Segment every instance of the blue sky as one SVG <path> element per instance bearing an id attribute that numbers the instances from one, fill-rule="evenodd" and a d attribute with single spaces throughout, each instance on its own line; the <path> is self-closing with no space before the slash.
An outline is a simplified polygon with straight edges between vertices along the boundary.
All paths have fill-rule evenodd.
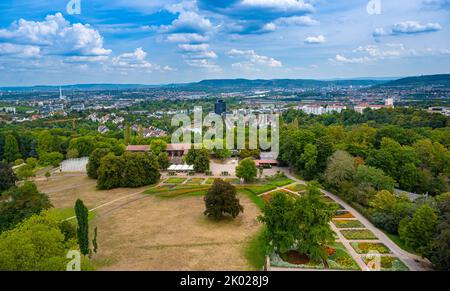
<path id="1" fill-rule="evenodd" d="M 0 86 L 47 84 L 53 85 L 83 83 L 133 83 L 152 84 L 188 82 L 214 78 L 304 78 L 325 79 L 363 77 L 395 77 L 426 74 L 450 73 L 450 0 L 257 0 L 80 0 L 81 14 L 70 15 L 65 7 L 71 0 L 1 0 L 0 5 Z M 369 2 L 380 2 L 381 14 L 367 8 Z"/>

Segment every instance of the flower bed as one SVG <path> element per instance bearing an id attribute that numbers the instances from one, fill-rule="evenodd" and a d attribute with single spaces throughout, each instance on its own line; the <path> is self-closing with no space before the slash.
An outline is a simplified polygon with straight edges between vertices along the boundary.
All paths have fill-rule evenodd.
<path id="1" fill-rule="evenodd" d="M 271 260 L 271 266 L 277 267 L 292 268 L 313 269 L 324 269 L 325 267 L 323 263 L 324 262 L 315 262 L 308 260 L 307 262 L 303 261 L 303 263 L 301 263 L 301 257 L 304 260 L 304 255 L 299 254 L 298 256 L 293 254 L 291 250 L 290 255 L 286 254 L 286 253 L 280 256 L 279 254 L 275 253 L 272 254 L 270 258 Z M 300 260 L 296 261 L 300 264 L 295 264 L 295 258 L 296 257 Z M 291 261 L 292 263 L 285 261 L 284 259 Z"/>
<path id="2" fill-rule="evenodd" d="M 278 190 L 280 191 L 275 191 L 261 196 L 261 197 L 266 203 L 270 203 L 272 199 L 277 193 L 281 193 L 286 194 L 294 198 L 296 198 L 298 197 L 294 194 L 288 191 Z"/>
<path id="3" fill-rule="evenodd" d="M 333 220 L 334 225 L 338 228 L 365 228 L 365 227 L 360 221 L 356 220 Z"/>
<path id="4" fill-rule="evenodd" d="M 372 243 L 354 242 L 350 244 L 355 250 L 358 254 L 367 254 L 370 252 L 377 252 L 381 254 L 389 254 L 391 253 L 390 249 L 383 244 L 381 243 Z"/>
<path id="5" fill-rule="evenodd" d="M 366 229 L 361 229 L 359 230 L 342 230 L 341 232 L 344 237 L 349 240 L 376 240 L 377 238 L 370 230 Z"/>
<path id="6" fill-rule="evenodd" d="M 406 271 L 410 270 L 408 268 L 402 261 L 395 257 L 387 256 L 381 256 L 380 259 L 381 270 L 379 271 Z M 370 262 L 374 262 L 375 258 L 371 257 L 362 257 L 363 260 L 365 264 L 373 269 L 376 264 L 370 264 Z"/>
<path id="7" fill-rule="evenodd" d="M 335 243 L 329 247 L 335 250 L 328 258 L 327 261 L 328 266 L 330 269 L 339 270 L 360 270 L 359 266 L 358 265 L 347 251 L 344 246 L 340 243 Z"/>
<path id="8" fill-rule="evenodd" d="M 161 187 L 153 188 L 146 191 L 145 193 L 148 194 L 152 194 L 162 198 L 172 198 L 181 196 L 186 195 L 192 196 L 195 195 L 203 195 L 208 191 L 209 187 L 207 186 L 163 186 Z"/>
<path id="9" fill-rule="evenodd" d="M 300 192 L 306 190 L 307 186 L 303 184 L 296 184 L 286 187 L 286 189 L 296 192 Z"/>
<path id="10" fill-rule="evenodd" d="M 335 215 L 334 218 L 339 219 L 355 218 L 349 211 L 345 210 L 337 210 Z"/>
<path id="11" fill-rule="evenodd" d="M 199 185 L 203 183 L 204 179 L 202 178 L 192 178 L 187 182 L 186 181 L 185 185 Z"/>
<path id="12" fill-rule="evenodd" d="M 171 177 L 164 181 L 165 184 L 180 184 L 184 182 L 185 180 L 186 182 L 186 178 L 181 178 Z"/>

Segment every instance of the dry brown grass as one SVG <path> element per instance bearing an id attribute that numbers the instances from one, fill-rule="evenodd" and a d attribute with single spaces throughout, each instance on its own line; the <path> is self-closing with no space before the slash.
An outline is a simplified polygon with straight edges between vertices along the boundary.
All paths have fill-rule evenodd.
<path id="1" fill-rule="evenodd" d="M 100 212 L 95 221 L 99 231 L 99 252 L 94 258 L 100 262 L 109 260 L 110 264 L 101 268 L 105 270 L 246 270 L 251 269 L 244 256 L 244 249 L 246 242 L 259 230 L 259 223 L 255 220 L 260 211 L 247 197 L 241 196 L 241 203 L 245 208 L 244 213 L 234 220 L 230 219 L 218 222 L 209 220 L 203 215 L 204 205 L 202 197 L 191 197 L 172 199 L 162 199 L 152 196 L 133 202 L 110 212 Z"/>
<path id="2" fill-rule="evenodd" d="M 129 188 L 124 188 L 105 191 L 96 190 L 96 181 L 91 179 L 84 175 L 59 174 L 54 176 L 53 176 L 48 180 L 40 180 L 36 182 L 39 190 L 45 194 L 46 192 L 55 208 L 62 208 L 73 207 L 77 199 L 82 199 L 89 209 L 93 208 L 116 199 L 135 193 L 143 191 L 150 187 L 137 188 L 133 189 Z"/>
<path id="3" fill-rule="evenodd" d="M 122 197 L 126 198 L 96 210 L 96 215 L 91 224 L 91 231 L 96 225 L 98 229 L 98 239 L 99 251 L 93 258 L 101 270 L 247 270 L 251 269 L 244 255 L 244 251 L 247 241 L 255 235 L 261 226 L 256 219 L 259 214 L 259 209 L 244 195 L 240 196 L 241 203 L 244 207 L 244 213 L 234 220 L 228 219 L 218 222 L 209 220 L 203 215 L 204 207 L 203 196 L 183 197 L 171 199 L 163 199 L 150 195 L 139 194 L 128 196 L 131 194 L 146 190 L 150 187 L 134 189 L 118 189 L 106 191 L 99 191 L 95 189 L 95 181 L 83 176 L 58 175 L 47 181 L 41 181 L 37 182 L 39 189 L 43 192 L 47 192 L 54 206 L 58 208 L 73 207 L 76 199 L 81 198 L 90 209 Z"/>

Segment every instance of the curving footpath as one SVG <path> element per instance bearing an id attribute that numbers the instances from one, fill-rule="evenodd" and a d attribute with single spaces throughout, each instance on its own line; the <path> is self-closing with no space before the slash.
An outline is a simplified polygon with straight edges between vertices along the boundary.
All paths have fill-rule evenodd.
<path id="1" fill-rule="evenodd" d="M 340 204 L 365 226 L 369 230 L 373 232 L 378 238 L 378 242 L 381 242 L 389 248 L 395 256 L 399 258 L 411 271 L 425 271 L 432 270 L 427 266 L 426 260 L 414 254 L 412 254 L 402 249 L 396 244 L 384 233 L 376 227 L 367 219 L 342 199 L 335 195 L 325 190 L 321 189 L 322 193 L 328 196 Z M 361 256 L 356 253 L 350 245 L 348 240 L 343 237 L 337 229 L 332 226 L 338 235 L 339 239 L 347 248 L 352 256 L 358 264 L 363 270 L 367 269 L 361 259 Z M 306 184 L 306 182 L 299 179 L 284 171 L 287 177 L 299 183 Z"/>

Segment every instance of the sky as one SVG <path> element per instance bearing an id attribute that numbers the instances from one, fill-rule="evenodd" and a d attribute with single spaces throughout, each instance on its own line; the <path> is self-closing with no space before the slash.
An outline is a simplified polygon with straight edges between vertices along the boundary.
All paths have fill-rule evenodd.
<path id="1" fill-rule="evenodd" d="M 92 83 L 160 84 L 192 82 L 205 79 L 228 78 L 268 79 L 285 78 L 334 79 L 368 77 L 400 77 L 431 74 L 450 73 L 450 0 L 208 0 L 1 0 L 0 5 L 0 86 L 58 85 Z"/>

